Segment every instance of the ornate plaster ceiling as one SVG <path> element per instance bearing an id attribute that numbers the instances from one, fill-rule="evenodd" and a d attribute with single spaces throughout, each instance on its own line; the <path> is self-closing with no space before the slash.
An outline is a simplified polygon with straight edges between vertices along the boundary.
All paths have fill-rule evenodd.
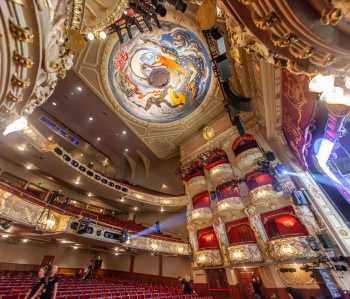
<path id="1" fill-rule="evenodd" d="M 103 29 L 114 22 L 122 13 L 126 7 L 128 2 L 127 0 L 117 0 L 119 1 L 111 0 L 85 0 L 84 12 L 83 16 L 82 25 L 81 31 L 85 33 L 98 31 Z"/>
<path id="2" fill-rule="evenodd" d="M 149 108 L 160 114 L 165 111 L 174 113 L 167 118 L 163 117 L 163 123 L 152 122 L 148 121 L 157 119 L 154 115 L 147 120 L 146 101 L 141 103 L 141 118 L 136 116 L 135 107 L 131 113 L 125 109 L 126 97 L 119 92 L 113 91 L 117 87 L 111 83 L 111 61 L 115 56 L 117 50 L 116 46 L 118 39 L 117 35 L 111 35 L 108 40 L 104 42 L 96 40 L 90 43 L 80 56 L 75 67 L 75 71 L 98 96 L 126 123 L 129 128 L 135 132 L 152 151 L 157 157 L 165 159 L 178 154 L 179 145 L 207 123 L 223 112 L 222 96 L 219 90 L 216 79 L 210 77 L 210 64 L 205 57 L 205 51 L 201 45 L 206 45 L 201 32 L 194 21 L 194 17 L 183 15 L 168 9 L 167 17 L 161 20 L 166 29 L 166 21 L 175 24 L 181 24 L 182 28 L 170 25 L 171 29 L 181 28 L 184 32 L 191 32 L 197 38 L 191 40 L 192 46 L 188 48 L 189 54 L 197 58 L 202 56 L 204 74 L 199 72 L 200 68 L 189 60 L 184 59 L 174 60 L 169 54 L 161 53 L 167 58 L 163 60 L 169 62 L 175 69 L 168 73 L 174 72 L 172 80 L 178 76 L 181 84 L 176 86 L 180 90 L 179 86 L 185 87 L 183 83 L 186 72 L 191 73 L 186 69 L 182 75 L 180 71 L 186 67 L 191 69 L 193 76 L 187 81 L 193 89 L 189 92 L 188 103 L 175 109 L 174 111 L 164 103 L 160 104 L 163 108 L 155 107 Z M 152 37 L 153 41 L 157 41 L 163 32 L 155 30 L 153 35 L 147 33 L 141 37 Z M 149 47 L 155 52 L 160 51 L 159 46 L 151 43 Z M 173 48 L 178 43 L 187 41 L 181 39 L 173 43 Z M 180 58 L 184 54 L 182 49 L 178 53 Z M 204 78 L 204 83 L 198 83 L 197 81 Z M 194 99 L 193 108 L 189 103 Z M 193 98 L 193 92 L 197 94 Z"/>
<path id="3" fill-rule="evenodd" d="M 210 85 L 212 75 L 210 58 L 205 48 L 197 35 L 183 27 L 169 22 L 162 22 L 162 27 L 143 34 L 137 31 L 132 39 L 125 43 L 118 41 L 113 45 L 108 64 L 108 83 L 115 99 L 126 111 L 135 117 L 149 122 L 166 123 L 180 119 L 191 113 L 201 104 L 207 93 Z"/>

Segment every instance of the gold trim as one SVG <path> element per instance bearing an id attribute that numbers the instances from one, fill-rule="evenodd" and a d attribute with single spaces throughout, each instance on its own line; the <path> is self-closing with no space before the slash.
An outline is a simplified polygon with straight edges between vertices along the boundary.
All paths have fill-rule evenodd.
<path id="1" fill-rule="evenodd" d="M 13 53 L 13 57 L 14 63 L 23 67 L 30 68 L 32 68 L 34 64 L 32 59 L 28 57 L 25 57 L 22 55 L 16 50 L 14 50 Z"/>
<path id="2" fill-rule="evenodd" d="M 34 35 L 28 27 L 23 28 L 18 26 L 10 20 L 9 19 L 9 23 L 10 31 L 13 37 L 18 40 L 29 43 L 32 43 L 34 38 Z"/>
<path id="3" fill-rule="evenodd" d="M 12 86 L 20 88 L 26 88 L 30 86 L 30 80 L 28 79 L 22 80 L 24 79 L 20 79 L 16 76 L 18 75 L 13 74 L 11 80 L 11 82 Z"/>

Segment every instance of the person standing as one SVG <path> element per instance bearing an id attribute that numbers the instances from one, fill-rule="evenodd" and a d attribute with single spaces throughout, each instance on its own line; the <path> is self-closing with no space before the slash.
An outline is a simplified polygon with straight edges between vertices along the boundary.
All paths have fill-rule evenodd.
<path id="1" fill-rule="evenodd" d="M 46 270 L 44 267 L 40 267 L 38 272 L 38 276 L 36 280 L 33 284 L 30 290 L 28 290 L 27 295 L 26 293 L 25 299 L 33 299 L 38 298 L 41 293 L 42 292 L 45 281 Z"/>
<path id="2" fill-rule="evenodd" d="M 57 271 L 58 273 L 58 268 L 56 265 L 52 265 L 50 270 L 50 268 L 49 268 L 46 276 L 45 283 L 43 289 L 43 291 L 40 297 L 40 299 L 56 299 L 57 292 L 58 286 L 58 278 Z"/>
<path id="3" fill-rule="evenodd" d="M 261 290 L 262 284 L 260 278 L 254 273 L 252 276 L 252 281 L 251 281 L 254 292 L 256 298 L 262 298 L 262 294 Z"/>

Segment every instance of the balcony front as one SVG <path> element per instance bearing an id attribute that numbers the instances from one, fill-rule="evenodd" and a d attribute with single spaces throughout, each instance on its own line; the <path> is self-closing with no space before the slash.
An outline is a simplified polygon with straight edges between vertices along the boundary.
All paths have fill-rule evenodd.
<path id="1" fill-rule="evenodd" d="M 269 254 L 274 260 L 279 261 L 283 261 L 299 259 L 308 259 L 315 258 L 319 256 L 319 251 L 313 249 L 310 243 L 310 236 L 296 236 L 294 237 L 289 237 L 278 239 L 272 240 L 268 242 L 268 250 Z"/>
<path id="2" fill-rule="evenodd" d="M 220 251 L 219 249 L 204 249 L 198 251 L 194 253 L 194 266 L 197 267 L 202 268 L 213 267 L 222 266 L 223 262 Z"/>
<path id="3" fill-rule="evenodd" d="M 186 184 L 186 188 L 187 194 L 191 197 L 192 197 L 197 194 L 204 192 L 206 189 L 207 191 L 207 184 L 206 179 L 204 175 L 198 175 L 189 179 Z"/>
<path id="4" fill-rule="evenodd" d="M 200 227 L 211 224 L 213 218 L 213 214 L 210 207 L 200 207 L 202 208 L 197 208 L 187 212 L 187 223 L 192 226 L 199 227 Z"/>
<path id="5" fill-rule="evenodd" d="M 215 186 L 219 185 L 228 181 L 230 181 L 234 178 L 234 174 L 231 166 L 229 163 L 225 162 L 226 163 L 220 163 L 209 169 L 209 176 L 212 183 Z"/>
<path id="6" fill-rule="evenodd" d="M 263 261 L 263 258 L 260 250 L 257 244 L 255 243 L 248 243 L 250 244 L 246 244 L 230 245 L 228 248 L 229 259 L 232 265 L 247 264 L 252 264 L 259 263 Z"/>
<path id="7" fill-rule="evenodd" d="M 214 211 L 215 215 L 225 218 L 225 219 L 236 214 L 241 214 L 241 212 L 244 208 L 244 206 L 240 197 L 230 197 L 218 201 L 217 203 Z"/>

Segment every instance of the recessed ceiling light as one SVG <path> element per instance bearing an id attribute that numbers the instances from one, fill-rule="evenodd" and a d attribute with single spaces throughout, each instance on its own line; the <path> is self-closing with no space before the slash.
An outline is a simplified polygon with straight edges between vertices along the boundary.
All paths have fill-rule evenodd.
<path id="1" fill-rule="evenodd" d="M 80 178 L 77 178 L 74 182 L 74 184 L 79 185 L 80 183 Z"/>
<path id="2" fill-rule="evenodd" d="M 94 40 L 95 38 L 94 34 L 91 32 L 89 32 L 86 37 L 87 37 L 88 40 Z"/>
<path id="3" fill-rule="evenodd" d="M 9 235 L 7 234 L 2 234 L 2 238 L 9 238 Z"/>
<path id="4" fill-rule="evenodd" d="M 97 141 L 101 141 L 101 138 L 99 137 L 96 138 Z"/>
<path id="5" fill-rule="evenodd" d="M 89 192 L 87 194 L 88 197 L 93 197 L 95 195 L 93 193 Z"/>
<path id="6" fill-rule="evenodd" d="M 100 31 L 99 34 L 100 39 L 104 39 L 103 40 L 107 38 L 107 35 L 105 31 Z"/>
<path id="7" fill-rule="evenodd" d="M 115 252 L 114 255 L 118 256 L 120 254 L 117 252 Z"/>
<path id="8" fill-rule="evenodd" d="M 161 187 L 162 189 L 166 189 L 168 186 L 167 185 L 163 183 Z"/>
<path id="9" fill-rule="evenodd" d="M 124 135 L 128 134 L 127 133 L 126 130 L 123 130 L 122 133 Z"/>
<path id="10" fill-rule="evenodd" d="M 30 241 L 27 239 L 22 239 L 23 244 L 24 243 L 28 243 Z"/>
<path id="11" fill-rule="evenodd" d="M 136 205 L 134 208 L 134 211 L 137 211 L 138 209 L 138 207 Z"/>
<path id="12" fill-rule="evenodd" d="M 88 119 L 89 121 L 93 121 L 94 119 L 94 118 L 90 116 Z"/>
<path id="13" fill-rule="evenodd" d="M 124 151 L 127 152 L 130 150 L 127 148 L 125 148 Z"/>
<path id="14" fill-rule="evenodd" d="M 70 201 L 71 203 L 71 204 L 75 205 L 77 202 L 74 200 Z"/>
<path id="15" fill-rule="evenodd" d="M 81 152 L 80 157 L 84 157 L 84 154 L 82 153 Z"/>
<path id="16" fill-rule="evenodd" d="M 29 164 L 25 166 L 27 170 L 31 170 L 32 169 L 32 165 Z"/>
<path id="17" fill-rule="evenodd" d="M 160 212 L 164 212 L 165 210 L 162 206 L 160 209 Z"/>
<path id="18" fill-rule="evenodd" d="M 53 107 L 54 106 L 57 106 L 57 103 L 56 102 L 52 102 Z"/>
<path id="19" fill-rule="evenodd" d="M 77 91 L 81 92 L 83 89 L 81 86 L 77 86 L 76 90 L 77 88 Z"/>
<path id="20" fill-rule="evenodd" d="M 76 250 L 78 249 L 78 246 L 73 246 L 73 249 Z"/>
<path id="21" fill-rule="evenodd" d="M 124 202 L 125 200 L 126 199 L 122 198 L 121 197 L 120 202 Z"/>
<path id="22" fill-rule="evenodd" d="M 25 151 L 26 149 L 26 145 L 20 145 L 16 148 L 20 151 Z"/>

